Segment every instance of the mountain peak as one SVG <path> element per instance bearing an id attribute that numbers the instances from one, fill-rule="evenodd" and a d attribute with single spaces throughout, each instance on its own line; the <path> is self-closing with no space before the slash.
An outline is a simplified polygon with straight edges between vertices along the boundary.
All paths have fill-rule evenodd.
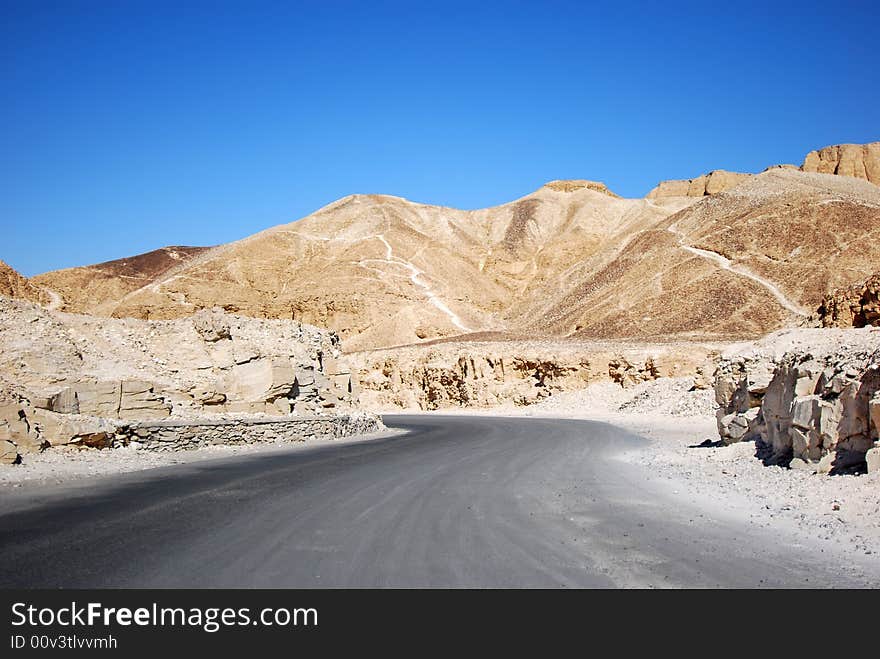
<path id="1" fill-rule="evenodd" d="M 605 194 L 617 198 L 621 197 L 609 190 L 605 183 L 601 182 L 586 180 L 554 180 L 545 184 L 542 189 L 549 189 L 557 192 L 570 193 L 586 189 Z"/>

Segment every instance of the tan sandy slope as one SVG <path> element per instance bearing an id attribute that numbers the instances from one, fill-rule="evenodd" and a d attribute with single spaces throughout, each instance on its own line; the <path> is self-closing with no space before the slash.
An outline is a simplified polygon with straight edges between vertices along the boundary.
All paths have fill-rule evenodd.
<path id="1" fill-rule="evenodd" d="M 43 274 L 32 278 L 31 282 L 56 293 L 62 300 L 59 309 L 70 312 L 82 312 L 107 315 L 122 297 L 151 283 L 174 268 L 182 265 L 207 248 L 175 246 L 163 248 L 139 255 L 98 264 L 67 269 Z"/>
<path id="2" fill-rule="evenodd" d="M 519 337 L 744 338 L 803 321 L 830 289 L 864 280 L 876 267 L 878 251 L 871 235 L 880 221 L 880 187 L 857 178 L 774 167 L 756 176 L 717 171 L 684 183 L 666 182 L 644 199 L 621 199 L 598 182 L 557 180 L 516 201 L 489 209 L 466 211 L 427 205 L 385 195 L 352 195 L 331 204 L 299 221 L 279 226 L 237 242 L 188 254 L 166 269 L 155 268 L 143 276 L 101 266 L 48 273 L 33 280 L 61 294 L 67 309 L 113 316 L 161 319 L 185 316 L 203 307 L 220 306 L 240 314 L 272 318 L 293 318 L 341 332 L 347 351 L 416 343 L 440 338 L 501 332 Z"/>
<path id="3" fill-rule="evenodd" d="M 774 168 L 751 178 L 726 192 L 702 198 L 699 202 L 643 231 L 632 235 L 615 257 L 603 262 L 604 254 L 580 262 L 575 270 L 565 273 L 556 295 L 549 285 L 543 292 L 549 303 L 519 318 L 520 322 L 545 331 L 591 337 L 685 335 L 689 333 L 733 337 L 763 334 L 815 311 L 827 291 L 868 277 L 880 257 L 880 245 L 873 236 L 880 225 L 880 187 L 857 179 Z"/>

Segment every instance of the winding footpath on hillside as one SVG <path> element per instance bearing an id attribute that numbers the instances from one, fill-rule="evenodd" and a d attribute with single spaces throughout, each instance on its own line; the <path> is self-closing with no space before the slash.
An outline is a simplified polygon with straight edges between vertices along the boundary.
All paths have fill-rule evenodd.
<path id="1" fill-rule="evenodd" d="M 384 259 L 365 259 L 358 263 L 363 264 L 371 262 L 381 262 L 405 267 L 410 273 L 409 279 L 422 290 L 431 304 L 448 317 L 454 326 L 463 331 L 471 331 L 460 318 L 436 295 L 430 285 L 422 279 L 424 272 L 409 261 L 394 255 L 391 245 L 382 233 L 369 237 L 382 242 L 386 250 L 386 255 Z"/>
<path id="2" fill-rule="evenodd" d="M 696 248 L 686 244 L 684 234 L 680 233 L 674 224 L 666 229 L 679 238 L 679 247 L 699 257 L 712 261 L 723 269 L 727 270 L 756 282 L 766 289 L 785 309 L 796 315 L 804 317 L 809 315 L 802 307 L 786 297 L 782 291 L 772 282 L 748 269 L 740 264 L 736 264 L 717 252 Z"/>
<path id="3" fill-rule="evenodd" d="M 46 307 L 50 311 L 56 311 L 60 309 L 63 304 L 63 300 L 62 296 L 55 291 L 49 288 L 45 287 L 40 288 L 49 296 L 50 300 Z"/>
<path id="4" fill-rule="evenodd" d="M 0 586 L 5 587 L 526 587 L 749 587 L 880 586 L 880 570 L 875 562 L 853 563 L 794 537 L 784 526 L 761 527 L 706 500 L 687 499 L 640 462 L 641 452 L 651 450 L 648 441 L 605 423 L 545 418 L 416 415 L 386 417 L 385 422 L 403 433 L 360 441 L 308 445 L 118 475 L 74 485 L 5 491 L 0 499 Z"/>

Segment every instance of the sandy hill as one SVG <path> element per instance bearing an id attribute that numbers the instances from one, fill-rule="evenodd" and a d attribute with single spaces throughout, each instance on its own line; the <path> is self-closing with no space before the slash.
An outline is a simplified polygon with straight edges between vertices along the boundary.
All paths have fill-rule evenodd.
<path id="1" fill-rule="evenodd" d="M 522 315 L 521 323 L 556 334 L 607 337 L 619 336 L 640 337 L 672 335 L 755 336 L 794 322 L 816 311 L 826 291 L 867 278 L 880 255 L 880 245 L 871 237 L 880 221 L 880 187 L 856 179 L 776 168 L 751 178 L 726 192 L 710 196 L 630 237 L 610 259 L 603 253 L 581 262 L 573 271 L 565 272 L 555 293 L 552 286 L 543 291 L 547 304 Z"/>
<path id="2" fill-rule="evenodd" d="M 202 307 L 221 306 L 230 311 L 269 318 L 291 318 L 341 331 L 349 347 L 370 347 L 507 327 L 506 315 L 510 303 L 596 252 L 606 250 L 628 235 L 650 227 L 691 200 L 666 200 L 664 206 L 644 200 L 619 199 L 600 184 L 582 181 L 554 182 L 519 200 L 491 209 L 464 211 L 415 203 L 401 198 L 381 195 L 355 195 L 339 200 L 300 221 L 276 227 L 237 242 L 207 250 L 134 290 L 120 275 L 110 277 L 102 266 L 50 273 L 36 280 L 63 295 L 70 309 L 108 315 L 158 319 L 184 316 Z M 88 286 L 88 278 L 97 269 L 103 294 Z"/>
<path id="3" fill-rule="evenodd" d="M 173 248 L 178 257 L 145 255 L 101 265 L 49 273 L 33 280 L 63 296 L 66 309 L 111 316 L 162 319 L 181 317 L 213 305 L 248 316 L 295 319 L 339 331 L 349 351 L 404 344 L 460 335 L 477 337 L 492 333 L 523 337 L 751 337 L 798 321 L 815 310 L 828 290 L 864 280 L 876 267 L 878 250 L 868 237 L 880 219 L 880 187 L 853 177 L 802 171 L 793 168 L 772 168 L 756 176 L 718 171 L 683 182 L 665 182 L 644 199 L 622 199 L 596 181 L 555 181 L 516 201 L 472 212 L 426 205 L 386 195 L 353 195 L 334 202 L 299 221 L 269 229 L 240 241 L 200 251 Z M 127 265 L 156 260 L 156 266 Z"/>
<path id="4" fill-rule="evenodd" d="M 61 297 L 63 301 L 60 307 L 63 311 L 92 313 L 107 316 L 124 296 L 150 284 L 173 269 L 186 263 L 195 256 L 209 248 L 200 247 L 170 246 L 139 255 L 98 264 L 55 271 L 39 275 L 32 279 L 33 283 L 48 289 Z"/>

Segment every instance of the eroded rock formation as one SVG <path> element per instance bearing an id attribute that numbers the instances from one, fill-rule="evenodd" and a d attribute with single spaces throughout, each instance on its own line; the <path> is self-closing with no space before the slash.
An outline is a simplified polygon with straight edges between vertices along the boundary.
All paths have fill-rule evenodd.
<path id="1" fill-rule="evenodd" d="M 611 381 L 625 387 L 667 376 L 694 376 L 712 352 L 712 347 L 696 344 L 680 350 L 678 346 L 643 346 L 603 344 L 567 346 L 563 344 L 539 346 L 513 342 L 505 345 L 492 343 L 476 346 L 439 346 L 353 354 L 349 357 L 357 372 L 363 389 L 361 401 L 367 408 L 381 410 L 397 408 L 430 410 L 459 407 L 485 408 L 500 405 L 531 406 L 559 392 L 582 389 L 597 381 Z"/>
<path id="2" fill-rule="evenodd" d="M 719 193 L 729 189 L 750 178 L 751 174 L 732 172 L 721 170 L 716 170 L 692 179 L 662 181 L 648 193 L 647 198 L 652 199 L 667 197 L 701 197 Z"/>
<path id="3" fill-rule="evenodd" d="M 858 345 L 838 344 L 823 342 L 787 352 L 778 359 L 745 355 L 721 360 L 715 378 L 718 432 L 725 443 L 754 440 L 767 449 L 773 461 L 788 463 L 792 466 L 825 473 L 847 470 L 867 462 L 869 470 L 880 470 L 880 449 L 877 444 L 880 419 L 880 332 L 872 329 L 870 334 L 856 338 Z"/>
<path id="4" fill-rule="evenodd" d="M 875 273 L 863 283 L 844 288 L 837 289 L 825 295 L 818 310 L 818 317 L 823 327 L 841 327 L 839 328 L 874 326 L 880 324 L 880 273 Z"/>
<path id="5" fill-rule="evenodd" d="M 802 166 L 802 171 L 840 175 L 864 179 L 873 183 L 880 185 L 880 141 L 866 144 L 844 144 L 830 146 L 808 153 Z"/>
<path id="6" fill-rule="evenodd" d="M 12 298 L 24 299 L 44 304 L 48 302 L 48 297 L 44 292 L 34 285 L 26 278 L 4 262 L 0 260 L 0 295 Z"/>
<path id="7" fill-rule="evenodd" d="M 254 415 L 274 417 L 348 414 L 356 409 L 358 385 L 340 351 L 337 335 L 292 321 L 250 319 L 227 314 L 219 310 L 205 310 L 190 318 L 171 321 L 112 320 L 65 314 L 54 314 L 30 303 L 0 297 L 0 392 L 0 443 L 5 462 L 16 460 L 13 453 L 24 454 L 67 443 L 101 447 L 127 441 L 126 427 L 138 423 L 168 419 L 218 418 L 227 415 Z"/>

